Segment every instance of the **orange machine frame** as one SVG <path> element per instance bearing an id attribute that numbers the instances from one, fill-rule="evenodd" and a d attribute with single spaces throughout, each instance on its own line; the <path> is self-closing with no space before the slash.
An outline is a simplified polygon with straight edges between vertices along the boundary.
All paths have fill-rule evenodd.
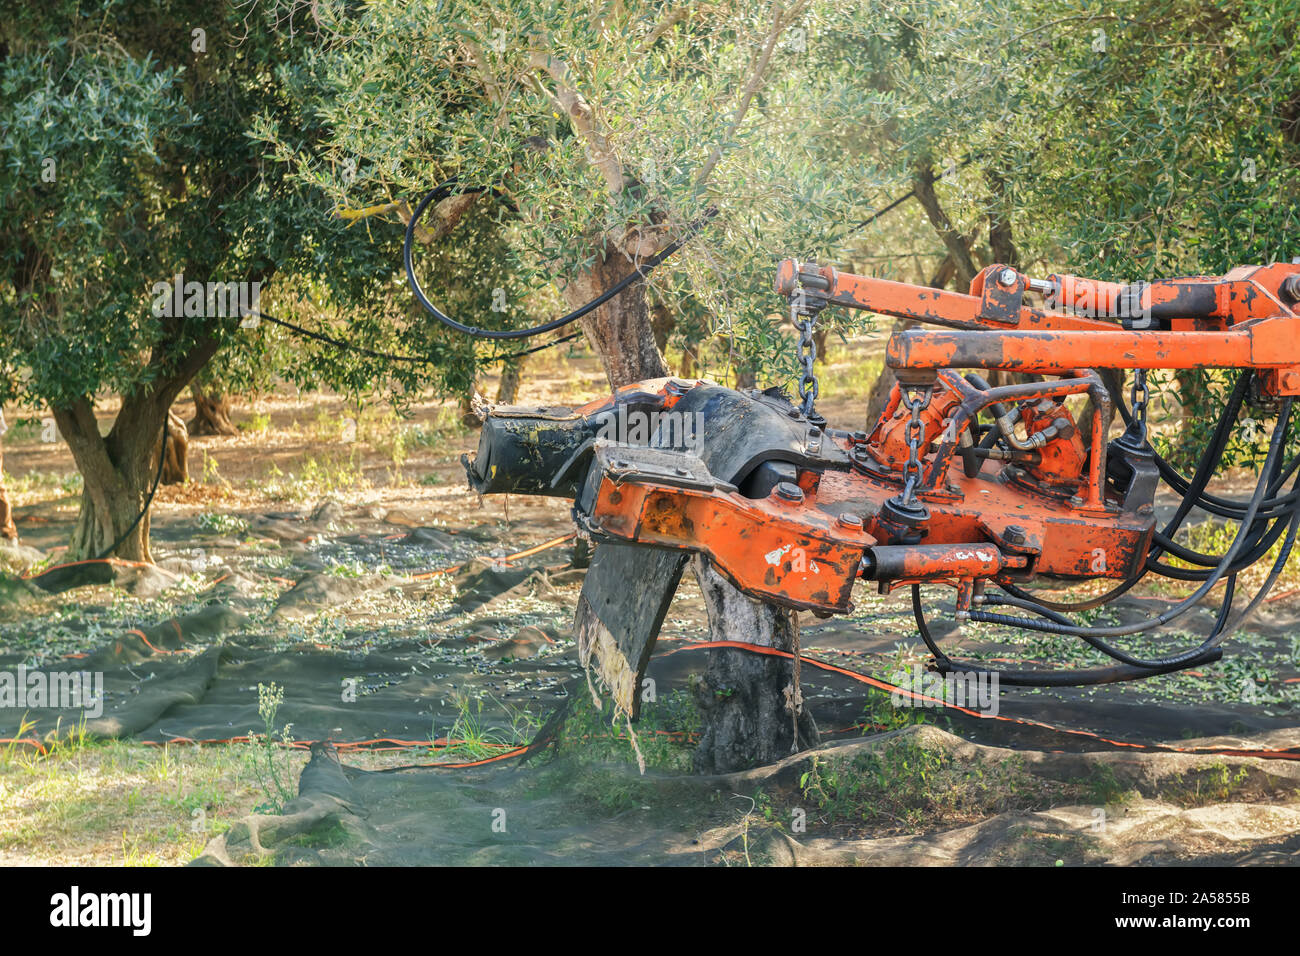
<path id="1" fill-rule="evenodd" d="M 920 582 L 947 582 L 957 588 L 959 618 L 986 580 L 1027 580 L 1039 574 L 1068 579 L 1132 577 L 1147 553 L 1154 525 L 1152 502 L 1141 495 L 1126 496 L 1108 482 L 1104 428 L 1111 403 L 1095 368 L 1127 369 L 1228 367 L 1257 370 L 1262 399 L 1300 395 L 1300 325 L 1292 307 L 1300 297 L 1300 265 L 1241 266 L 1222 277 L 1193 277 L 1126 286 L 1057 275 L 1039 281 L 1003 265 L 988 266 L 974 279 L 969 295 L 927 288 L 787 260 L 779 264 L 775 288 L 798 305 L 800 297 L 946 327 L 895 332 L 888 345 L 887 362 L 905 386 L 944 392 L 924 423 L 922 474 L 915 496 L 926 507 L 925 523 L 906 528 L 891 520 L 883 503 L 899 494 L 904 476 L 878 453 L 885 427 L 899 411 L 899 385 L 873 433 L 824 432 L 854 465 L 833 470 L 804 467 L 784 494 L 755 499 L 711 475 L 699 460 L 684 452 L 667 467 L 651 453 L 596 441 L 599 481 L 588 512 L 577 517 L 593 533 L 656 546 L 704 552 L 742 591 L 764 600 L 823 613 L 846 612 L 855 578 L 871 578 L 884 590 Z M 1087 393 L 1093 400 L 1091 440 L 1073 486 L 1047 485 L 1011 461 L 990 474 L 981 467 L 972 476 L 955 462 L 960 438 L 981 410 L 996 403 L 1048 402 L 1056 409 L 1065 397 Z M 1057 374 L 1060 379 L 981 389 L 953 372 L 957 367 Z M 640 393 L 658 390 L 669 405 L 702 382 L 638 383 Z M 1060 311 L 1026 305 L 1028 291 L 1036 292 Z"/>

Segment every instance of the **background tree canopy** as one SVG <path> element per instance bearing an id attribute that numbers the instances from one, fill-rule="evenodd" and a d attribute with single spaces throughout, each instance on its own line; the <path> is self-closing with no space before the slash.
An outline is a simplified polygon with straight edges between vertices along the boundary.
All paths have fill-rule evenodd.
<path id="1" fill-rule="evenodd" d="M 481 364 L 515 347 L 476 344 L 440 326 L 413 305 L 398 268 L 403 217 L 425 191 L 450 175 L 499 193 L 447 200 L 427 219 L 416 259 L 429 294 L 452 314 L 489 329 L 527 326 L 594 297 L 710 209 L 718 215 L 671 263 L 581 323 L 614 385 L 667 370 L 659 343 L 688 347 L 714 377 L 789 383 L 795 342 L 769 286 L 774 260 L 790 255 L 936 285 L 959 286 L 992 261 L 1118 280 L 1214 272 L 1295 255 L 1300 151 L 1300 1 L 1013 2 L 994 11 L 975 0 L 602 3 L 288 0 L 202 3 L 179 0 L 55 0 L 7 6 L 0 20 L 0 400 L 50 407 L 85 476 L 83 514 L 71 554 L 90 556 L 118 540 L 144 503 L 168 406 L 197 374 L 216 391 L 254 388 L 274 377 L 396 401 L 422 387 L 462 395 Z M 241 330 L 237 319 L 152 315 L 150 287 L 178 273 L 201 280 L 265 283 L 265 311 L 374 348 L 424 356 L 428 364 L 393 365 L 292 338 L 275 326 Z M 1190 407 L 1216 400 L 1218 379 L 1196 374 L 1171 383 Z M 107 437 L 95 427 L 94 401 L 119 395 L 122 410 Z M 148 519 L 118 546 L 125 557 L 148 558 Z M 869 319 L 836 313 L 827 322 L 843 333 L 868 328 Z M 860 228 L 874 210 L 909 192 L 915 199 Z"/>

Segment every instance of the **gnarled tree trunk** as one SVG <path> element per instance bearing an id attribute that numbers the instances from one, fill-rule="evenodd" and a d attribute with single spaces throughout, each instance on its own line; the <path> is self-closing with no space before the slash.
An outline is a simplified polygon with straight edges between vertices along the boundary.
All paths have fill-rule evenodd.
<path id="1" fill-rule="evenodd" d="M 239 433 L 231 420 L 232 404 L 229 396 L 221 393 L 206 391 L 196 384 L 192 384 L 190 390 L 195 406 L 195 416 L 188 424 L 188 434 L 196 436 L 233 436 Z"/>
<path id="2" fill-rule="evenodd" d="M 669 376 L 668 367 L 656 343 L 647 305 L 644 282 L 635 282 L 618 296 L 580 320 L 585 334 L 602 360 L 611 389 L 644 379 Z M 563 289 L 564 298 L 571 307 L 584 305 L 626 277 L 633 267 L 628 258 L 615 251 L 612 243 L 600 251 L 592 268 L 575 276 L 566 282 Z"/>
<path id="3" fill-rule="evenodd" d="M 84 398 L 68 408 L 52 409 L 56 422 L 73 455 L 83 479 L 81 508 L 67 554 L 69 560 L 82 560 L 112 553 L 129 560 L 152 562 L 149 541 L 150 515 L 142 512 L 156 472 L 166 410 L 126 401 L 109 435 L 101 436 L 91 402 Z"/>
<path id="4" fill-rule="evenodd" d="M 69 562 L 113 554 L 128 560 L 151 562 L 148 497 L 158 471 L 163 431 L 169 424 L 170 409 L 175 399 L 216 351 L 217 341 L 209 338 L 191 347 L 190 351 L 174 363 L 165 359 L 165 349 L 157 348 L 153 362 L 158 371 L 147 386 L 123 396 L 120 410 L 108 434 L 102 436 L 91 399 L 85 396 L 63 407 L 52 408 L 52 413 L 83 478 L 81 508 L 67 554 Z"/>
<path id="5" fill-rule="evenodd" d="M 712 650 L 703 680 L 694 687 L 694 695 L 704 719 L 704 730 L 693 760 L 697 773 L 727 773 L 777 761 L 795 750 L 815 746 L 820 742 L 817 727 L 807 708 L 799 708 L 797 747 L 794 740 L 795 724 L 788 701 L 793 680 L 793 664 L 788 658 L 756 654 L 738 649 Z M 700 555 L 691 561 L 706 604 L 712 641 L 741 641 L 788 651 L 795 649 L 799 626 L 796 612 L 753 600 L 737 590 Z"/>
<path id="6" fill-rule="evenodd" d="M 792 718 L 784 691 L 793 683 L 793 664 L 790 660 L 733 649 L 711 651 L 699 698 L 706 728 L 696 759 L 697 770 L 724 773 L 770 762 L 791 752 Z M 602 359 L 611 389 L 644 379 L 669 376 L 669 369 L 656 343 L 643 284 L 637 283 L 582 320 L 588 338 Z M 692 563 L 707 608 L 710 640 L 753 643 L 791 652 L 796 646 L 798 623 L 793 612 L 747 598 L 710 567 L 706 559 L 698 556 Z M 569 281 L 563 291 L 569 306 L 581 306 L 623 278 L 632 267 L 626 256 L 614 253 L 598 257 L 596 268 Z M 817 743 L 817 730 L 806 709 L 800 716 L 800 746 Z"/>

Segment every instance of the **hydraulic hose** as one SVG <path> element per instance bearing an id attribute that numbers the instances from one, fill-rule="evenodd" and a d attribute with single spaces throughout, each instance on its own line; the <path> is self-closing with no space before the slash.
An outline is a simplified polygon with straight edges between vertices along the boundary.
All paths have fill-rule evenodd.
<path id="1" fill-rule="evenodd" d="M 1219 565 L 1215 567 L 1202 585 L 1190 596 L 1157 617 L 1131 624 L 1108 627 L 1088 627 L 1037 621 L 975 611 L 970 612 L 970 620 L 986 623 L 993 623 L 1082 637 L 1106 638 L 1138 633 L 1169 623 L 1188 611 L 1228 573 L 1247 541 L 1248 533 L 1267 491 L 1268 484 L 1262 477 L 1252 497 L 1241 527 Z M 1264 475 L 1273 472 L 1289 426 L 1292 399 L 1285 399 L 1278 424 L 1271 438 L 1269 450 L 1263 469 Z"/>
<path id="2" fill-rule="evenodd" d="M 443 324 L 462 333 L 478 339 L 506 340 L 527 338 L 566 326 L 595 310 L 621 293 L 634 283 L 644 279 L 659 265 L 673 255 L 717 213 L 711 207 L 698 219 L 691 222 L 683 235 L 659 252 L 637 264 L 628 275 L 588 303 L 558 318 L 526 329 L 508 330 L 489 330 L 459 322 L 442 312 L 425 294 L 414 269 L 413 251 L 416 228 L 429 205 L 451 195 L 485 191 L 485 187 L 462 187 L 454 177 L 438 185 L 424 196 L 416 206 L 407 225 L 403 247 L 403 260 L 409 286 L 421 306 Z"/>

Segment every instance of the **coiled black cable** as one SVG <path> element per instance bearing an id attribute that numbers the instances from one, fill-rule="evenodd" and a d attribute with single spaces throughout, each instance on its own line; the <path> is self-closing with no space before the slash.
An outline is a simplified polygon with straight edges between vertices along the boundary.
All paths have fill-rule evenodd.
<path id="1" fill-rule="evenodd" d="M 590 313 L 618 295 L 635 282 L 645 279 L 653 269 L 672 256 L 718 212 L 711 207 L 699 218 L 688 224 L 685 233 L 658 253 L 642 261 L 628 275 L 590 302 L 560 317 L 530 328 L 514 330 L 494 330 L 484 329 L 462 323 L 445 314 L 428 299 L 415 273 L 413 258 L 415 231 L 422 216 L 429 205 L 455 194 L 484 191 L 484 187 L 461 187 L 455 177 L 440 184 L 425 195 L 416 206 L 407 225 L 403 247 L 403 259 L 409 286 L 421 306 L 446 326 L 475 338 L 502 340 L 527 338 L 563 327 Z"/>
<path id="2" fill-rule="evenodd" d="M 1156 617 L 1130 624 L 1107 627 L 1089 627 L 994 614 L 978 611 L 970 611 L 970 620 L 985 623 L 992 623 L 1081 637 L 1085 639 L 1114 637 L 1138 633 L 1164 625 L 1186 613 L 1230 571 L 1248 538 L 1248 529 L 1253 524 L 1260 505 L 1268 488 L 1268 482 L 1261 477 L 1247 509 L 1242 525 L 1225 555 L 1197 590 L 1189 597 Z M 1292 400 L 1287 398 L 1283 404 L 1277 427 L 1271 437 L 1269 450 L 1263 469 L 1265 475 L 1273 473 L 1289 428 Z M 1180 655 L 1174 658 L 1162 659 L 1161 664 L 1174 663 L 1187 655 Z"/>
<path id="3" fill-rule="evenodd" d="M 1197 507 L 1219 517 L 1239 520 L 1247 505 L 1245 501 L 1206 493 L 1202 490 L 1193 502 Z M 1161 456 L 1157 453 L 1154 460 L 1163 480 L 1181 496 L 1186 496 L 1192 484 Z M 1115 406 L 1126 425 L 1132 422 L 1132 416 L 1122 395 L 1114 387 L 1108 380 L 1105 385 Z M 1268 499 L 1263 502 L 1262 512 L 1265 517 L 1275 517 L 1272 513 L 1275 506 L 1288 506 L 1291 502 Z M 1282 469 L 1284 474 L 1290 474 L 1300 467 L 1300 455 Z M 1254 374 L 1248 369 L 1239 377 L 1238 384 Z"/>

